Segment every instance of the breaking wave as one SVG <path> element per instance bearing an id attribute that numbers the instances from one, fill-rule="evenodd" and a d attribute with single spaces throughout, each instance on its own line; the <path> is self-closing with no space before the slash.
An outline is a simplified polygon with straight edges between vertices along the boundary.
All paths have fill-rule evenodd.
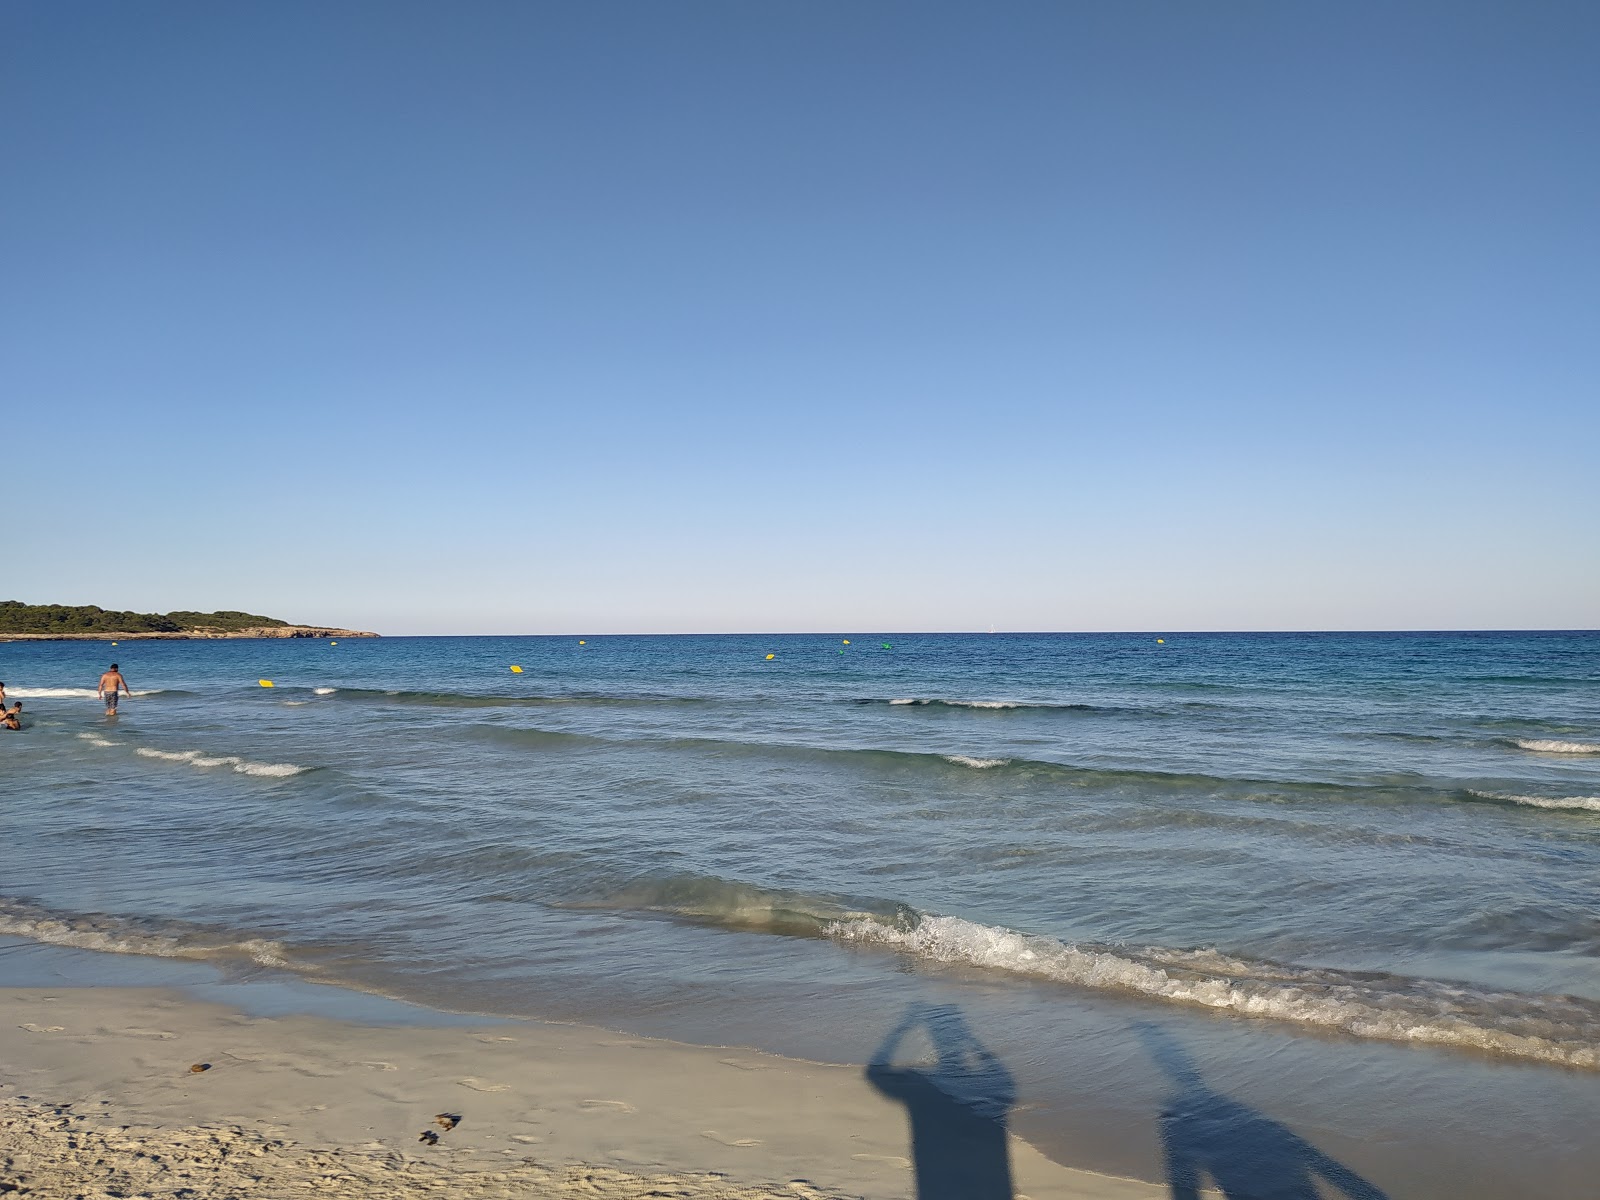
<path id="1" fill-rule="evenodd" d="M 77 737 L 97 747 L 112 747 L 124 744 L 123 743 L 105 738 L 98 734 L 90 732 L 80 732 Z"/>
<path id="2" fill-rule="evenodd" d="M 888 922 L 874 917 L 837 920 L 825 931 L 838 941 L 889 947 L 925 960 L 993 970 L 1025 977 L 1334 1030 L 1362 1038 L 1459 1047 L 1583 1068 L 1600 1068 L 1600 1003 L 1575 997 L 1481 990 L 1472 985 L 1371 972 L 1352 972 L 1236 958 L 1212 949 L 1132 948 L 1070 943 L 946 916 L 920 915 Z"/>
<path id="3" fill-rule="evenodd" d="M 1579 742 L 1556 739 L 1516 739 L 1513 744 L 1523 750 L 1545 753 L 1574 754 L 1600 754 L 1600 743 Z"/>
<path id="4" fill-rule="evenodd" d="M 252 762 L 236 756 L 214 756 L 198 750 L 172 752 L 140 746 L 135 752 L 140 756 L 165 761 L 186 763 L 199 768 L 230 767 L 237 773 L 259 777 L 289 777 L 314 769 L 294 764 L 273 764 Z"/>
<path id="5" fill-rule="evenodd" d="M 939 698 L 895 698 L 887 699 L 866 698 L 855 701 L 856 704 L 992 710 L 1027 710 L 1093 712 L 1109 712 L 1117 710 L 1089 704 L 1075 703 L 1066 704 L 1041 702 L 1001 700 L 970 700 Z"/>
<path id="6" fill-rule="evenodd" d="M 215 960 L 246 959 L 263 966 L 290 967 L 285 945 L 277 940 L 258 938 L 239 938 L 222 931 L 178 921 L 143 922 L 102 914 L 58 913 L 22 900 L 0 898 L 0 934 L 25 938 L 38 942 L 97 951 L 174 958 Z"/>
<path id="7" fill-rule="evenodd" d="M 1494 793 L 1473 790 L 1468 794 L 1481 799 L 1552 810 L 1587 811 L 1600 813 L 1600 797 L 1547 797 Z"/>
<path id="8" fill-rule="evenodd" d="M 638 880 L 611 894 L 573 907 L 595 907 L 660 913 L 697 924 L 806 937 L 825 937 L 838 924 L 877 920 L 892 922 L 915 920 L 914 909 L 882 899 L 853 900 L 820 896 L 795 891 L 763 888 L 709 876 L 685 875 Z"/>
<path id="9" fill-rule="evenodd" d="M 332 687 L 318 687 L 313 689 L 313 694 L 322 696 L 335 694 L 339 689 Z"/>
<path id="10" fill-rule="evenodd" d="M 984 769 L 1008 765 L 1011 760 L 1003 758 L 981 758 L 958 754 L 942 755 L 946 762 L 976 769 Z"/>

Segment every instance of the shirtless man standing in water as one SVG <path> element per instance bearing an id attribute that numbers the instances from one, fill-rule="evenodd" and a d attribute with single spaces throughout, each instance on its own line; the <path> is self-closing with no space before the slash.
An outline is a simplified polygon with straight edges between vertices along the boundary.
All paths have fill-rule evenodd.
<path id="1" fill-rule="evenodd" d="M 116 715 L 119 698 L 119 686 L 122 693 L 131 695 L 131 691 L 117 666 L 115 662 L 100 678 L 97 695 L 102 698 L 107 706 L 106 715 Z"/>

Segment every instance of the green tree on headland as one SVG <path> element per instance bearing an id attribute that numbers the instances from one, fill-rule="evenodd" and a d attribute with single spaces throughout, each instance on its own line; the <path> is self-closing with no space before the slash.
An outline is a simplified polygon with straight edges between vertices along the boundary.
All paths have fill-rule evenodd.
<path id="1" fill-rule="evenodd" d="M 12 600 L 0 602 L 0 634 L 177 633 L 202 630 L 232 632 L 248 628 L 283 626 L 289 623 L 278 619 L 236 611 L 205 612 L 177 611 L 166 614 L 139 613 L 103 609 L 97 606 L 31 605 Z"/>

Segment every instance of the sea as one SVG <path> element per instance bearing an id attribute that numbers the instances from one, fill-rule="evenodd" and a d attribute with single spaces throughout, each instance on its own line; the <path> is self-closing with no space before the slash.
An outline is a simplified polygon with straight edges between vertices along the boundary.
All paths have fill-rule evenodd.
<path id="1" fill-rule="evenodd" d="M 29 948 L 64 947 L 117 962 L 165 960 L 228 981 L 299 980 L 455 1012 L 582 1022 L 659 1037 L 864 1066 L 915 1013 L 956 1013 L 987 1053 L 988 1089 L 1015 1130 L 1064 1163 L 1159 1181 L 1169 1177 L 1175 1120 L 1207 1112 L 1235 1155 L 1332 1163 L 1379 1196 L 1600 1196 L 1600 632 L 1521 633 L 967 634 L 491 637 L 0 643 L 0 680 L 24 705 L 25 731 L 0 735 L 0 985 Z M 97 676 L 114 657 L 134 690 L 113 718 L 93 698 Z"/>

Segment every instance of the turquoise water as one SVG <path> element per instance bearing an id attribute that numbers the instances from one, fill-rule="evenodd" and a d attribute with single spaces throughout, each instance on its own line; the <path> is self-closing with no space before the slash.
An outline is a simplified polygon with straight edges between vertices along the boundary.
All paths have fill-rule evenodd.
<path id="1" fill-rule="evenodd" d="M 0 933 L 92 949 L 207 959 L 234 973 L 287 972 L 458 1010 L 585 1019 L 648 1032 L 860 1062 L 909 997 L 957 1003 L 1032 1089 L 1022 1131 L 1080 1162 L 1150 1175 L 1151 1137 L 1131 1132 L 1153 1090 L 1131 1023 L 1161 1021 L 1253 1097 L 1414 1195 L 1492 1195 L 1496 1171 L 1535 1159 L 1550 1196 L 1597 1162 L 1580 1129 L 1600 1094 L 1600 634 L 1355 635 L 892 635 L 454 639 L 0 644 L 0 678 L 25 706 L 29 729 L 0 737 L 8 836 L 0 844 Z M 109 654 L 138 693 L 108 720 L 91 695 Z M 1361 1124 L 1375 1088 L 1394 1102 L 1388 1125 L 1409 1131 L 1386 1151 Z M 1420 1146 L 1457 1161 L 1440 1175 L 1406 1165 Z M 1503 1105 L 1515 1102 L 1524 1126 L 1508 1145 Z M 1319 1072 L 1320 1099 L 1286 1076 Z"/>

